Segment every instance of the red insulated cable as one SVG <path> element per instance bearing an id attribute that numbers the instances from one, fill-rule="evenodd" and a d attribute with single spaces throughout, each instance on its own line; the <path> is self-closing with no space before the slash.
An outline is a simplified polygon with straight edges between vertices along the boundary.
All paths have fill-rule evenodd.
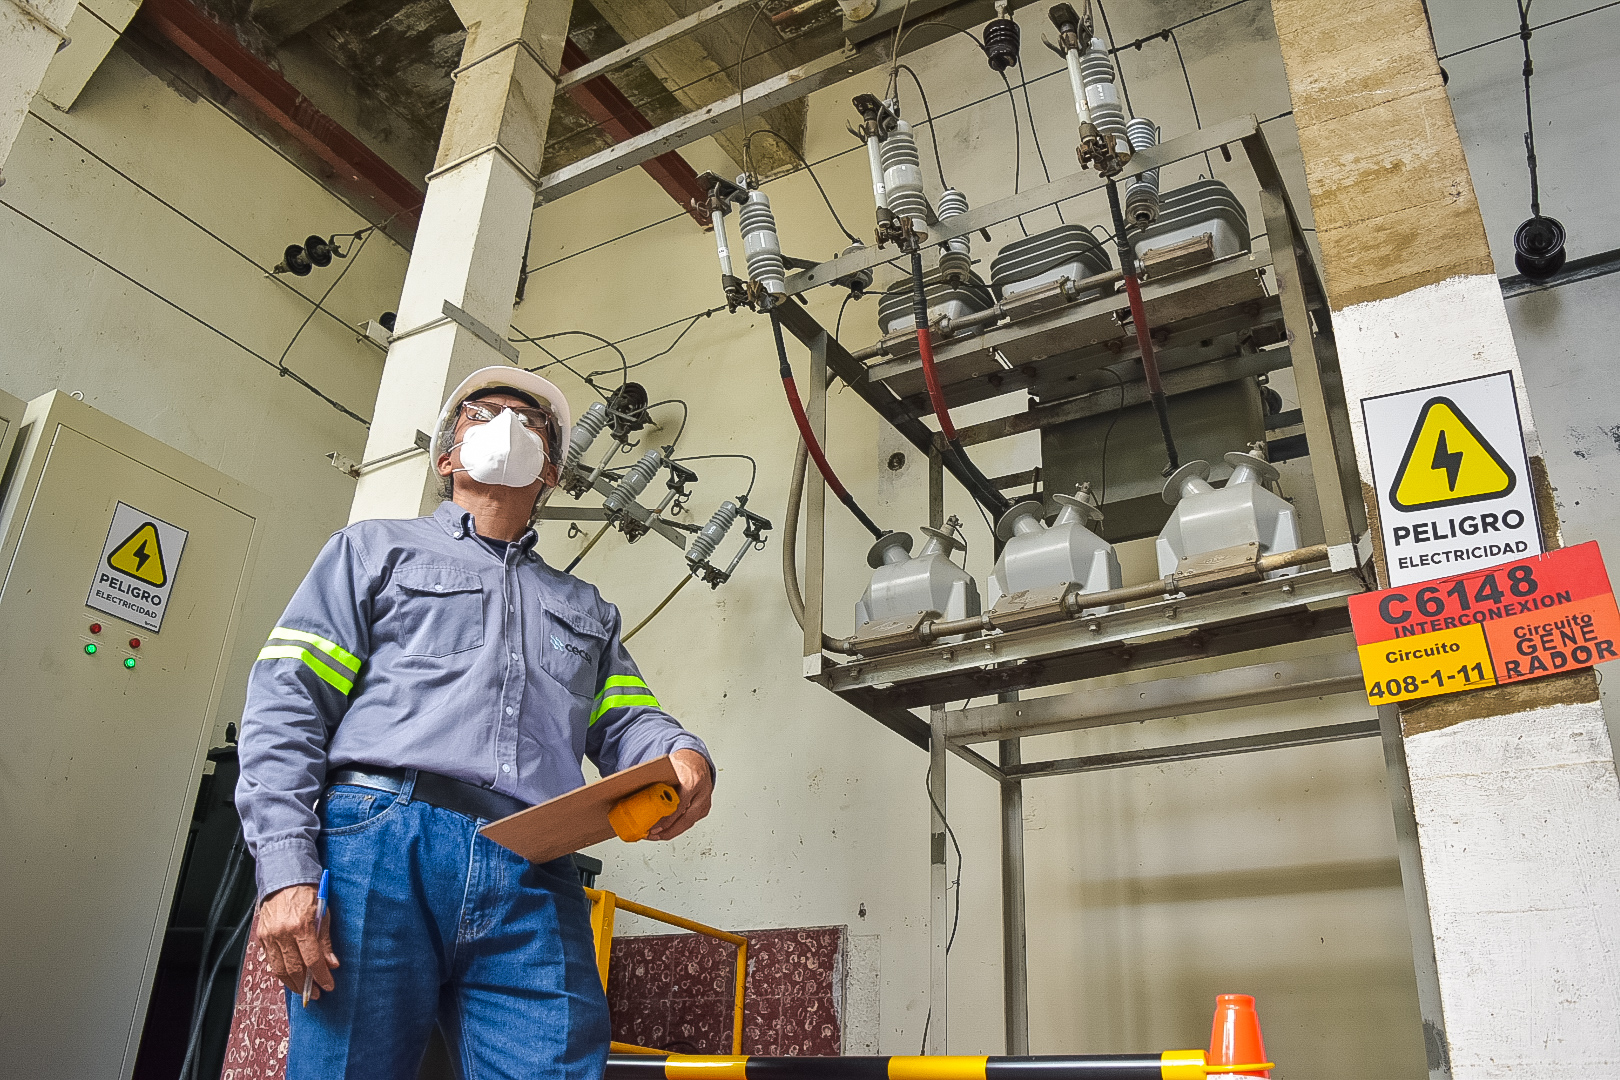
<path id="1" fill-rule="evenodd" d="M 1164 393 L 1154 354 L 1150 328 L 1147 319 L 1139 283 L 1134 274 L 1125 274 L 1124 279 L 1130 309 L 1141 356 L 1146 384 L 1150 395 L 1158 395 Z"/>
<path id="2" fill-rule="evenodd" d="M 916 331 L 926 387 L 934 410 L 944 436 L 949 443 L 956 443 L 958 437 L 951 420 L 938 379 L 929 330 L 926 326 L 921 326 Z"/>
<path id="3" fill-rule="evenodd" d="M 779 360 L 779 372 L 795 424 L 808 452 L 828 487 L 874 537 L 881 537 L 885 533 L 859 506 L 835 474 L 815 436 L 801 402 L 787 357 L 779 319 L 773 313 L 771 319 Z"/>

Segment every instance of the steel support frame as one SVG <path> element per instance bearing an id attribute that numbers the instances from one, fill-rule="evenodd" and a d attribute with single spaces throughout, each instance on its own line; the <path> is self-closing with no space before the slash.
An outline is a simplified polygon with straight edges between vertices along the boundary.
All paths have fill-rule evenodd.
<path id="1" fill-rule="evenodd" d="M 879 36 L 789 70 L 714 103 L 541 177 L 538 195 L 550 202 L 651 159 L 733 126 L 750 112 L 757 115 L 773 107 L 795 101 L 890 61 L 889 37 Z M 901 56 L 938 42 L 943 37 L 921 32 L 934 25 L 945 34 L 955 33 L 955 16 L 964 16 L 970 26 L 994 17 L 993 5 L 983 0 L 965 0 L 908 20 L 907 25 L 918 32 L 905 34 L 899 49 Z M 642 41 L 652 41 L 647 52 L 675 36 L 667 29 Z"/>
<path id="2" fill-rule="evenodd" d="M 1068 730 L 1147 719 L 1123 707 L 1096 716 L 1095 695 L 1076 694 L 1024 706 L 1014 700 L 1018 689 L 1086 677 L 1085 663 L 1113 663 L 1118 670 L 1161 664 L 1152 711 L 1157 715 L 1185 714 L 1354 690 L 1361 682 L 1343 659 L 1323 665 L 1258 665 L 1191 677 L 1182 706 L 1166 712 L 1180 682 L 1176 661 L 1346 632 L 1343 598 L 1366 588 L 1353 553 L 1358 506 L 1350 506 L 1353 445 L 1327 395 L 1337 390 L 1337 369 L 1321 284 L 1265 138 L 1251 116 L 1165 144 L 1131 162 L 1136 171 L 1240 141 L 1260 182 L 1267 234 L 1300 402 L 1331 558 L 1330 568 L 1193 597 L 1167 597 L 1159 603 L 973 641 L 832 665 L 823 653 L 825 488 L 818 475 L 808 483 L 804 672 L 930 753 L 931 999 L 927 1053 L 945 1052 L 948 1038 L 946 949 L 951 931 L 946 909 L 946 754 L 972 752 L 947 729 L 970 721 L 945 712 L 945 702 L 999 691 L 1002 700 L 972 712 L 974 723 L 1030 708 L 1032 730 Z M 974 753 L 968 760 L 998 782 L 1001 799 L 1005 1032 L 1008 1053 L 1028 1052 L 1027 973 L 1022 807 L 1023 780 L 1365 738 L 1380 734 L 1372 720 L 1041 762 L 1023 762 L 1020 723 L 980 728 L 999 743 L 995 764 Z M 944 519 L 944 462 L 933 435 L 907 404 L 881 385 L 799 305 L 788 301 L 777 310 L 784 324 L 812 353 L 808 414 L 819 439 L 825 434 L 826 374 L 829 368 L 929 457 L 929 521 L 937 528 Z M 996 223 L 1018 213 L 1099 186 L 1082 173 L 980 208 L 953 226 L 952 234 Z M 885 258 L 869 250 L 795 274 L 796 292 Z M 1013 671 L 1056 655 L 1068 656 L 1066 663 L 990 688 L 976 672 Z M 1008 431 L 983 431 L 986 441 L 1016 432 Z M 925 723 L 911 709 L 929 706 Z"/>
<path id="3" fill-rule="evenodd" d="M 652 123 L 605 75 L 581 78 L 573 76 L 595 66 L 584 51 L 570 38 L 564 45 L 563 70 L 572 74 L 559 81 L 558 90 L 565 93 L 604 131 L 617 142 L 622 142 L 652 129 Z M 708 227 L 710 223 L 709 213 L 701 204 L 708 195 L 698 182 L 697 174 L 679 153 L 670 151 L 640 163 L 640 167 L 650 176 L 701 226 Z"/>

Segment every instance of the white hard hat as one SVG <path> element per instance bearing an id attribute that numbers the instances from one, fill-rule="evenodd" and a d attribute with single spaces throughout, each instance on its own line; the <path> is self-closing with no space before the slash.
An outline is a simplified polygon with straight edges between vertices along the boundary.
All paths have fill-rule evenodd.
<path id="1" fill-rule="evenodd" d="M 551 409 L 557 420 L 559 442 L 566 441 L 572 428 L 571 410 L 566 397 L 556 385 L 536 374 L 521 368 L 504 365 L 497 365 L 478 369 L 465 378 L 448 397 L 439 415 L 435 428 L 436 435 L 443 433 L 453 410 L 475 392 L 496 387 L 510 387 L 543 402 Z M 559 447 L 548 447 L 548 453 L 555 455 L 561 451 Z"/>

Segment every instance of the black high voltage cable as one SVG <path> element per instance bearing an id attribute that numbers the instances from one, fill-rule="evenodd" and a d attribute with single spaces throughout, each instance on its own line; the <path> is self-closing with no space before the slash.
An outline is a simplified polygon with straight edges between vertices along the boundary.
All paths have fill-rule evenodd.
<path id="1" fill-rule="evenodd" d="M 768 127 L 762 127 L 744 136 L 743 153 L 745 161 L 751 160 L 749 149 L 753 138 L 757 135 L 771 135 L 801 163 L 815 185 L 838 228 L 851 243 L 860 243 L 860 239 L 845 226 L 826 190 L 801 152 L 775 130 Z"/>
<path id="2" fill-rule="evenodd" d="M 1021 136 L 1016 101 L 1011 84 L 1004 71 L 999 73 L 1003 81 L 1012 111 L 1014 124 L 1015 148 L 1014 193 L 1018 194 L 1021 189 Z M 1026 239 L 1029 234 L 1020 214 L 1016 219 L 1022 234 Z"/>
<path id="3" fill-rule="evenodd" d="M 25 115 L 53 131 L 91 157 L 115 174 L 238 256 L 262 274 L 268 274 L 269 270 L 259 261 L 128 174 L 88 146 L 41 115 L 30 111 Z M 347 330 L 354 330 L 347 321 L 286 282 L 282 282 L 293 294 L 306 302 L 314 304 L 317 309 Z"/>
<path id="4" fill-rule="evenodd" d="M 1181 49 L 1178 38 L 1173 30 L 1167 30 L 1166 35 L 1173 45 L 1184 76 L 1184 81 L 1187 88 L 1196 128 L 1201 130 L 1202 126 L 1200 114 L 1190 78 L 1190 74 Z M 1213 165 L 1208 151 L 1204 151 L 1203 155 L 1205 160 L 1209 176 L 1213 179 L 1214 175 Z"/>
<path id="5" fill-rule="evenodd" d="M 1532 33 L 1589 15 L 1620 6 L 1620 0 L 1610 2 L 1537 25 L 1528 28 Z M 1442 61 L 1496 44 L 1520 38 L 1520 32 L 1505 35 L 1439 56 L 1438 60 Z"/>
<path id="6" fill-rule="evenodd" d="M 898 94 L 897 74 L 901 70 L 906 71 L 916 85 L 924 110 L 929 129 L 931 144 L 942 189 L 950 187 L 945 179 L 938 142 L 937 128 L 933 122 L 933 116 L 921 80 L 910 66 L 905 64 L 897 64 L 894 70 L 895 79 L 890 83 L 897 100 Z"/>
<path id="7" fill-rule="evenodd" d="M 283 376 L 291 379 L 340 412 L 369 429 L 369 420 L 323 392 L 294 371 L 287 369 L 145 284 L 4 199 L 0 199 L 0 205 L 54 237 L 130 283 L 263 363 Z"/>
<path id="8" fill-rule="evenodd" d="M 1028 80 L 1020 56 L 1017 61 L 1020 74 L 1020 85 L 1026 105 L 1026 113 L 1031 129 L 1034 142 L 1045 180 L 1049 183 L 1051 179 L 1036 125 L 1035 117 L 1028 89 Z M 1061 223 L 1066 224 L 1060 205 L 1053 204 Z"/>

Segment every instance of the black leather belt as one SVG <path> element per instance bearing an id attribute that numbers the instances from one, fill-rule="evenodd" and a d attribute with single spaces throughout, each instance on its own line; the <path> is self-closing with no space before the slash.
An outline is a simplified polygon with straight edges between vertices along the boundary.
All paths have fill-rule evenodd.
<path id="1" fill-rule="evenodd" d="M 418 770 L 411 798 L 472 818 L 495 821 L 528 808 L 529 804 L 517 799 L 480 786 L 438 774 Z M 365 766 L 341 768 L 328 773 L 327 785 L 348 785 L 365 787 L 393 793 L 401 792 L 408 774 L 406 769 Z"/>

